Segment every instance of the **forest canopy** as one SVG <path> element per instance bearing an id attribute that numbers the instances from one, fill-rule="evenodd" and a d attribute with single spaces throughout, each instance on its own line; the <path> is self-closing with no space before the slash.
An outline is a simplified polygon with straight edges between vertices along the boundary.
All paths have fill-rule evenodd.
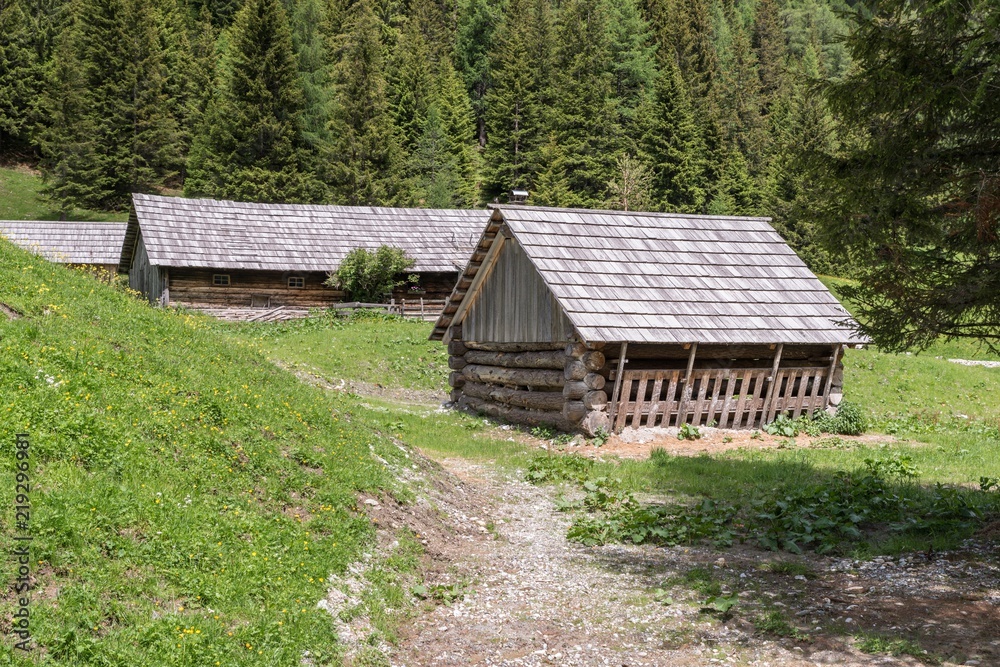
<path id="1" fill-rule="evenodd" d="M 203 0 L 0 0 L 0 160 L 37 162 L 45 176 L 45 194 L 58 209 L 125 209 L 132 191 L 153 191 L 257 201 L 467 207 L 504 199 L 512 188 L 527 188 L 534 204 L 768 215 L 815 267 L 823 271 L 825 256 L 814 244 L 810 218 L 795 215 L 804 193 L 794 151 L 825 140 L 830 112 L 807 88 L 809 79 L 839 80 L 851 65 L 841 37 L 848 33 L 847 6 L 838 0 Z"/>

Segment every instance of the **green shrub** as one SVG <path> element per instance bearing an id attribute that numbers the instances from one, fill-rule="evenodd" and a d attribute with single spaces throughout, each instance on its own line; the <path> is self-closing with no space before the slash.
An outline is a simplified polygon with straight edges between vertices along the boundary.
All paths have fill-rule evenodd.
<path id="1" fill-rule="evenodd" d="M 406 256 L 405 252 L 401 249 L 383 245 L 373 252 L 360 248 L 350 251 L 342 261 L 338 269 L 327 279 L 326 284 L 344 291 L 348 300 L 369 303 L 379 303 L 385 300 L 387 295 L 395 288 L 404 284 L 406 280 L 401 280 L 397 277 L 413 266 L 414 260 Z"/>
<path id="2" fill-rule="evenodd" d="M 845 401 L 839 405 L 837 412 L 831 425 L 831 431 L 838 434 L 845 435 L 861 435 L 868 427 L 868 421 L 866 416 L 859 406 Z"/>

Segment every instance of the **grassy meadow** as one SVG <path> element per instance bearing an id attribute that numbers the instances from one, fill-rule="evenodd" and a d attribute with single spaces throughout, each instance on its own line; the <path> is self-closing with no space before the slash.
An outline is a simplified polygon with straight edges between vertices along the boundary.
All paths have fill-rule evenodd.
<path id="1" fill-rule="evenodd" d="M 259 345 L 221 336 L 206 318 L 153 309 L 134 297 L 0 242 L 0 301 L 21 316 L 12 319 L 0 311 L 0 436 L 4 482 L 0 487 L 5 545 L 24 530 L 14 524 L 15 433 L 30 434 L 32 570 L 37 582 L 31 606 L 31 628 L 46 665 L 299 665 L 306 650 L 317 665 L 337 664 L 337 640 L 329 614 L 315 606 L 326 593 L 330 573 L 341 573 L 371 547 L 374 529 L 356 507 L 358 492 L 409 494 L 382 463 L 397 461 L 402 453 L 374 430 L 347 423 L 334 396 L 302 383 L 267 360 Z M 398 608 L 402 594 L 393 571 L 415 567 L 411 553 L 383 569 L 364 602 L 375 619 L 386 605 Z M 7 641 L 0 643 L 0 664 L 35 664 Z M 14 582 L 16 563 L 7 557 L 0 562 L 0 577 Z M 14 596 L 0 599 L 0 617 L 11 618 Z"/>
<path id="2" fill-rule="evenodd" d="M 20 166 L 2 166 L 0 170 L 0 220 L 58 220 L 60 216 L 58 211 L 54 210 L 39 196 L 42 185 L 42 181 L 39 175 L 26 167 Z M 103 221 L 127 221 L 127 213 L 116 213 L 75 210 L 68 217 L 74 220 Z"/>

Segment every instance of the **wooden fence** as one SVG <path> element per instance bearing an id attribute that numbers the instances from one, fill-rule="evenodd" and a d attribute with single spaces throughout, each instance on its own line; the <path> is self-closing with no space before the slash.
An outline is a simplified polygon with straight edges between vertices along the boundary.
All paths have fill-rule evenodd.
<path id="1" fill-rule="evenodd" d="M 825 409 L 827 402 L 829 369 L 824 367 L 779 368 L 772 383 L 769 368 L 719 369 L 693 370 L 689 382 L 685 382 L 686 370 L 628 370 L 623 372 L 620 393 L 612 413 L 614 429 L 617 433 L 627 426 L 635 428 L 679 426 L 684 423 L 699 425 L 715 422 L 719 428 L 754 428 L 773 421 L 776 415 L 784 413 L 794 418 L 804 414 L 811 416 L 817 410 Z"/>

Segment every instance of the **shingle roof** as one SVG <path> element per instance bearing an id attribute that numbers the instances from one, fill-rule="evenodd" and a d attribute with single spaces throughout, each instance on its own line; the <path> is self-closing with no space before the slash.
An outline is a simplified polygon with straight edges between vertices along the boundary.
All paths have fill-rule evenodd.
<path id="1" fill-rule="evenodd" d="M 703 216 L 504 206 L 497 208 L 473 258 L 481 258 L 501 224 L 505 224 L 533 264 L 584 341 L 597 342 L 758 344 L 762 343 L 851 344 L 868 342 L 853 332 L 847 312 L 770 225 L 767 218 Z M 473 260 L 452 296 L 431 337 L 442 339 L 478 266 Z"/>
<path id="2" fill-rule="evenodd" d="M 128 234 L 121 258 L 120 268 L 127 271 L 139 228 L 152 265 L 229 269 L 323 271 L 334 270 L 349 250 L 359 247 L 372 249 L 384 244 L 401 248 L 415 260 L 414 272 L 459 271 L 465 264 L 489 215 L 486 210 L 448 210 L 249 203 L 203 199 L 190 199 L 134 194 Z"/>
<path id="3" fill-rule="evenodd" d="M 99 222 L 0 221 L 0 235 L 17 245 L 56 263 L 78 264 L 113 265 L 118 264 L 126 229 L 126 223 Z"/>

